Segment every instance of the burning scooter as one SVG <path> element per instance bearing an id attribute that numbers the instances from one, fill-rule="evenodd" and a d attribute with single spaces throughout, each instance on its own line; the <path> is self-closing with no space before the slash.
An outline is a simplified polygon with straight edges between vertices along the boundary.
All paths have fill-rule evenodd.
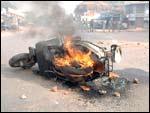
<path id="1" fill-rule="evenodd" d="M 76 40 L 75 36 L 74 38 L 67 37 L 66 39 L 65 37 L 64 43 L 61 43 L 59 39 L 55 38 L 47 41 L 42 41 L 37 43 L 35 48 L 29 47 L 29 53 L 23 53 L 13 56 L 9 61 L 9 65 L 12 67 L 21 67 L 25 69 L 30 68 L 37 63 L 39 68 L 39 72 L 43 75 L 50 77 L 52 76 L 56 76 L 56 77 L 75 84 L 85 84 L 88 82 L 98 78 L 104 78 L 103 82 L 110 86 L 115 87 L 115 85 L 111 83 L 115 81 L 112 78 L 112 74 L 110 78 L 110 72 L 113 71 L 113 63 L 119 63 L 121 59 L 122 55 L 122 52 L 121 47 L 115 44 L 111 45 L 110 50 L 108 50 L 104 47 L 100 47 L 88 41 Z M 125 79 L 121 79 L 121 82 L 127 82 L 127 80 Z M 120 82 L 120 78 L 116 77 L 117 82 Z"/>

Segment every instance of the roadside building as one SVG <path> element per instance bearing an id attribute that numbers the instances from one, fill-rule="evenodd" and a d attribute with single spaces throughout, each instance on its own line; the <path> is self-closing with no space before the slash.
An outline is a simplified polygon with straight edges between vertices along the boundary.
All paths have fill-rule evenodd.
<path id="1" fill-rule="evenodd" d="M 1 28 L 5 30 L 8 29 L 19 29 L 19 27 L 23 25 L 24 21 L 24 14 L 20 12 L 19 11 L 14 9 L 8 8 L 8 10 L 6 10 L 3 8 L 1 12 L 1 21 L 2 19 L 1 24 Z"/>
<path id="2" fill-rule="evenodd" d="M 102 12 L 107 10 L 107 11 L 111 9 L 111 5 L 108 3 L 104 1 L 84 1 L 78 5 L 74 12 L 75 12 L 75 16 L 80 20 L 89 21 L 92 19 L 97 18 L 100 14 Z"/>
<path id="3" fill-rule="evenodd" d="M 129 21 L 129 27 L 132 28 L 139 28 L 137 27 L 144 28 L 149 28 L 149 1 L 127 1 L 129 2 L 125 2 L 125 8 L 124 6 L 125 13 Z"/>

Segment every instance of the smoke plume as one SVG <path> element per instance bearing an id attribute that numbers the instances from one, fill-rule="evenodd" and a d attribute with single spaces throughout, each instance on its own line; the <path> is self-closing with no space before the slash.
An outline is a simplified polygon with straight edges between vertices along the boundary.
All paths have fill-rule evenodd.
<path id="1" fill-rule="evenodd" d="M 71 15 L 67 15 L 65 14 L 65 10 L 59 6 L 58 2 L 56 1 L 32 1 L 31 4 L 32 4 L 32 8 L 31 12 L 33 17 L 32 18 L 32 22 L 35 26 L 39 26 L 46 27 L 46 29 L 53 33 L 55 36 L 59 36 L 72 35 L 75 33 L 75 24 L 73 22 L 73 17 Z"/>

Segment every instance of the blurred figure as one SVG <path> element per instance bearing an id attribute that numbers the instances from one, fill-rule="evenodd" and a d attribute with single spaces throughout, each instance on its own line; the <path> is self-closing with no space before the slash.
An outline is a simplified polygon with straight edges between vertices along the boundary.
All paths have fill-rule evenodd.
<path id="1" fill-rule="evenodd" d="M 86 20 L 83 20 L 82 23 L 82 31 L 86 31 L 87 29 L 87 24 Z"/>
<path id="2" fill-rule="evenodd" d="M 93 18 L 90 22 L 90 32 L 93 32 Z"/>
<path id="3" fill-rule="evenodd" d="M 115 19 L 114 21 L 112 17 L 112 32 L 113 32 L 117 29 L 117 25 L 118 23 Z"/>
<path id="4" fill-rule="evenodd" d="M 120 33 L 122 22 L 120 19 L 117 23 L 117 28 Z"/>
<path id="5" fill-rule="evenodd" d="M 106 26 L 107 21 L 105 20 L 103 20 L 103 32 L 105 32 Z"/>
<path id="6" fill-rule="evenodd" d="M 85 24 L 84 20 L 81 20 L 81 31 L 84 31 L 84 22 Z"/>
<path id="7" fill-rule="evenodd" d="M 4 21 L 2 22 L 1 23 L 1 30 L 4 31 L 6 30 L 6 26 Z"/>
<path id="8" fill-rule="evenodd" d="M 113 18 L 111 18 L 108 23 L 108 27 L 110 33 L 111 29 L 113 32 Z"/>
<path id="9" fill-rule="evenodd" d="M 88 32 L 90 32 L 90 22 L 89 21 L 87 22 L 88 28 Z"/>
<path id="10" fill-rule="evenodd" d="M 19 31 L 20 21 L 21 20 L 17 18 L 16 25 L 17 29 L 15 30 Z"/>
<path id="11" fill-rule="evenodd" d="M 85 31 L 88 31 L 88 22 L 86 18 L 85 25 Z"/>
<path id="12" fill-rule="evenodd" d="M 107 17 L 106 22 L 106 29 L 109 29 L 109 19 Z"/>

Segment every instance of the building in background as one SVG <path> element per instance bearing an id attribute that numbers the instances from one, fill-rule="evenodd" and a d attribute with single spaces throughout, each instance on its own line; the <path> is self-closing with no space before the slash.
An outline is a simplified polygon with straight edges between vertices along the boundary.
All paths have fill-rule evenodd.
<path id="1" fill-rule="evenodd" d="M 131 28 L 139 28 L 137 27 L 145 28 L 149 28 L 149 1 L 83 1 L 83 2 L 79 4 L 76 8 L 74 12 L 77 19 L 83 21 L 81 20 L 91 21 L 89 20 L 94 19 L 102 15 L 102 14 L 106 14 L 110 12 L 117 13 L 118 13 L 125 16 L 127 22 L 125 23 L 128 23 L 128 27 Z"/>
<path id="2" fill-rule="evenodd" d="M 129 21 L 129 27 L 132 28 L 139 28 L 137 27 L 144 28 L 149 28 L 149 1 L 127 1 L 129 2 L 125 2 L 124 7 L 125 13 Z"/>
<path id="3" fill-rule="evenodd" d="M 90 21 L 92 19 L 93 19 L 97 18 L 100 14 L 102 12 L 108 10 L 106 11 L 111 10 L 111 6 L 108 2 L 102 1 L 83 1 L 83 2 L 79 4 L 76 8 L 74 12 L 75 13 L 75 17 L 76 17 L 81 20 L 85 20 Z"/>
<path id="4" fill-rule="evenodd" d="M 1 10 L 1 30 L 7 30 L 16 29 L 14 30 L 19 29 L 19 27 L 23 25 L 24 21 L 24 14 L 20 12 L 15 8 L 9 7 L 12 5 L 8 2 L 4 2 L 2 5 Z"/>
<path id="5" fill-rule="evenodd" d="M 98 18 L 96 17 L 100 16 L 101 13 L 106 12 L 114 11 L 115 13 L 115 11 L 119 13 L 123 13 L 124 9 L 124 1 L 84 1 L 78 5 L 74 12 L 75 12 L 76 17 L 80 17 L 82 20 L 82 18 L 90 20 L 94 18 Z"/>

